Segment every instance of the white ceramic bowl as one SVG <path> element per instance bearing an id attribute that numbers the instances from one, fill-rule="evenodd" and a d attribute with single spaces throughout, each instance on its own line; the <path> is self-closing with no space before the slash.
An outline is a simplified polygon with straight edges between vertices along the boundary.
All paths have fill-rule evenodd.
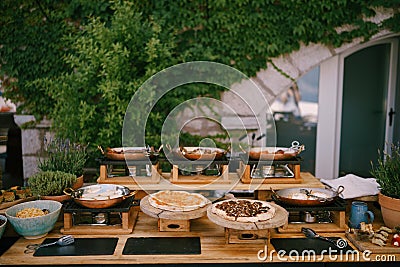
<path id="1" fill-rule="evenodd" d="M 62 204 L 59 202 L 51 200 L 35 200 L 37 201 L 24 202 L 11 207 L 7 209 L 5 213 L 8 220 L 14 228 L 17 233 L 23 236 L 27 239 L 37 239 L 45 236 L 53 229 L 56 222 L 59 216 L 61 210 Z M 50 211 L 49 214 L 42 216 L 27 218 L 20 218 L 16 217 L 16 213 L 21 210 L 27 208 L 33 208 L 46 209 Z"/>
<path id="2" fill-rule="evenodd" d="M 0 225 L 0 240 L 5 230 L 7 222 L 7 217 L 6 217 L 2 215 L 0 215 L 0 220 L 4 221 L 4 223 Z"/>

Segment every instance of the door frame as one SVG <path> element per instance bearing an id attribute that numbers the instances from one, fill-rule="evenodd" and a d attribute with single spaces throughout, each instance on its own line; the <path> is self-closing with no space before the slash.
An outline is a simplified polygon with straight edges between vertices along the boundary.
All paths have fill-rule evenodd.
<path id="1" fill-rule="evenodd" d="M 395 103 L 396 84 L 398 64 L 398 58 L 399 38 L 393 37 L 369 42 L 349 49 L 340 54 L 329 59 L 321 63 L 320 68 L 319 89 L 318 118 L 316 148 L 316 169 L 315 171 L 316 177 L 332 179 L 338 177 L 339 169 L 342 108 L 342 104 L 344 72 L 344 62 L 345 58 L 362 49 L 381 44 L 391 44 L 389 73 L 388 82 L 388 99 L 387 107 L 394 107 Z M 390 142 L 393 136 L 392 131 L 388 131 L 390 122 L 386 120 L 385 140 Z"/>

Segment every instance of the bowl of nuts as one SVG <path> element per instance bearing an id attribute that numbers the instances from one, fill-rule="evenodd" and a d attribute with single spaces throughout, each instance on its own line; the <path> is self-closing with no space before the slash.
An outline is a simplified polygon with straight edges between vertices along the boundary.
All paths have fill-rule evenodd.
<path id="1" fill-rule="evenodd" d="M 54 227 L 55 223 L 56 223 L 60 213 L 62 205 L 60 202 L 51 200 L 36 200 L 15 205 L 7 209 L 5 213 L 8 220 L 11 224 L 16 232 L 22 236 L 27 239 L 37 239 L 46 236 Z"/>

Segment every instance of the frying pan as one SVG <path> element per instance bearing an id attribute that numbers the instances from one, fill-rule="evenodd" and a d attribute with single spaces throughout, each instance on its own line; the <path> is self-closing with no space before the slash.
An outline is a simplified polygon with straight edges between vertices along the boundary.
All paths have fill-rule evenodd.
<path id="1" fill-rule="evenodd" d="M 304 145 L 299 145 L 299 141 L 293 141 L 292 146 L 288 148 L 286 147 L 257 147 L 251 148 L 248 152 L 249 158 L 253 159 L 254 160 L 286 160 L 294 158 L 302 151 L 304 150 Z"/>
<path id="2" fill-rule="evenodd" d="M 216 160 L 221 159 L 225 154 L 226 156 L 227 151 L 223 149 L 212 147 L 180 147 L 176 149 L 171 149 L 169 145 L 167 147 L 175 158 L 185 158 L 191 160 Z"/>
<path id="3" fill-rule="evenodd" d="M 291 188 L 279 190 L 275 192 L 271 187 L 273 194 L 273 198 L 278 201 L 285 204 L 299 206 L 315 206 L 328 205 L 334 202 L 340 194 L 343 192 L 344 188 L 343 186 L 339 186 L 336 191 L 330 189 L 318 188 Z M 315 193 L 318 197 L 320 192 L 327 197 L 322 197 L 318 198 L 313 196 Z M 306 199 L 301 199 L 297 198 L 300 194 L 302 197 L 304 193 Z M 309 195 L 307 198 L 307 193 Z"/>
<path id="4" fill-rule="evenodd" d="M 98 208 L 106 208 L 111 207 L 120 203 L 127 198 L 135 195 L 137 191 L 131 192 L 130 193 L 130 189 L 124 186 L 111 184 L 98 184 L 82 187 L 76 190 L 69 188 L 65 189 L 64 192 L 66 195 L 70 195 L 76 203 L 82 206 L 95 209 Z"/>
<path id="5" fill-rule="evenodd" d="M 146 160 L 155 157 L 159 154 L 153 151 L 150 151 L 144 147 L 124 147 L 108 148 L 107 147 L 105 153 L 99 146 L 99 148 L 106 157 L 111 160 Z"/>

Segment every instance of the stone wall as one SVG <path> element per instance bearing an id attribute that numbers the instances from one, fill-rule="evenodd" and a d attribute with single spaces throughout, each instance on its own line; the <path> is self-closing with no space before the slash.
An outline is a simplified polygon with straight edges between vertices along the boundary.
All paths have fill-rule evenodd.
<path id="1" fill-rule="evenodd" d="M 44 120 L 32 127 L 25 128 L 24 124 L 35 119 L 32 117 L 27 117 L 24 119 L 18 121 L 18 114 L 15 120 L 17 124 L 21 127 L 22 150 L 23 170 L 23 176 L 25 181 L 39 170 L 37 168 L 39 158 L 43 151 L 44 139 L 51 140 L 54 135 L 50 130 L 51 122 Z"/>

